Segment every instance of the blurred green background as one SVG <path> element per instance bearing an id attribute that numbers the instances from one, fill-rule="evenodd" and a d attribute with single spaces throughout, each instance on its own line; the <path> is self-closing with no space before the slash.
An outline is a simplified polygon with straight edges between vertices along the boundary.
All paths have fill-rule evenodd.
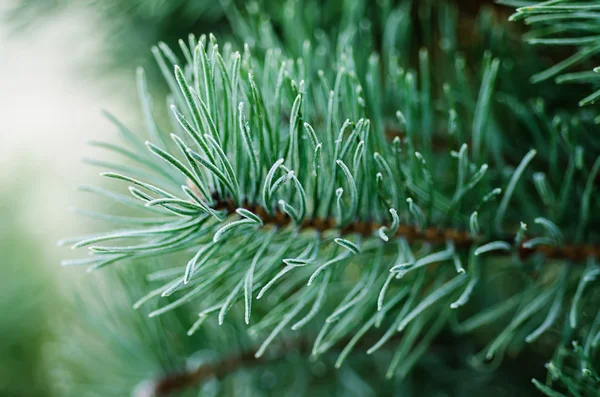
<path id="1" fill-rule="evenodd" d="M 73 335 L 73 325 L 77 320 L 75 305 L 78 290 L 92 286 L 94 277 L 85 273 L 85 269 L 68 269 L 60 266 L 60 260 L 70 255 L 67 249 L 57 247 L 56 240 L 91 229 L 85 219 L 69 213 L 69 208 L 91 199 L 74 191 L 77 184 L 85 183 L 96 184 L 101 181 L 96 168 L 81 165 L 81 158 L 93 155 L 93 150 L 86 145 L 86 139 L 102 137 L 111 140 L 115 130 L 101 114 L 103 108 L 114 111 L 124 121 L 136 127 L 137 113 L 133 83 L 134 66 L 124 68 L 120 73 L 109 73 L 99 78 L 94 67 L 107 57 L 104 43 L 108 33 L 101 18 L 90 9 L 73 7 L 23 26 L 14 13 L 16 1 L 2 0 L 0 6 L 0 105 L 1 112 L 0 182 L 0 397 L 68 396 L 65 388 L 74 369 L 59 361 L 58 355 Z"/>

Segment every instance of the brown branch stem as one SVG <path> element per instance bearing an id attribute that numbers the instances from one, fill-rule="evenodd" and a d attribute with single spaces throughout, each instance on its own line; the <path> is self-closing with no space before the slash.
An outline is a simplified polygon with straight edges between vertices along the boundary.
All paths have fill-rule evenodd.
<path id="1" fill-rule="evenodd" d="M 424 242 L 437 245 L 451 241 L 457 248 L 468 249 L 476 243 L 483 244 L 487 242 L 481 236 L 473 236 L 468 232 L 458 229 L 429 227 L 422 229 L 415 225 L 401 224 L 394 236 L 388 237 L 403 238 L 411 242 Z M 540 244 L 533 247 L 523 246 L 526 242 L 534 237 L 529 237 L 522 240 L 519 245 L 517 253 L 522 260 L 535 254 L 540 254 L 549 259 L 565 260 L 571 262 L 582 262 L 591 257 L 600 257 L 600 246 L 589 244 L 565 244 L 559 247 Z M 309 218 L 302 223 L 301 228 L 306 229 L 314 229 L 321 232 L 338 229 L 341 235 L 354 234 L 359 234 L 367 237 L 372 235 L 383 225 L 370 221 L 356 221 L 338 228 L 334 218 Z M 284 227 L 292 223 L 290 217 L 285 213 L 277 209 L 269 213 L 265 208 L 256 204 L 244 203 L 241 207 L 258 215 L 265 225 L 271 225 L 279 227 Z M 215 202 L 214 209 L 223 210 L 232 215 L 238 207 L 231 199 L 223 200 L 216 195 L 212 197 Z M 515 235 L 507 235 L 501 239 L 511 244 L 515 239 Z"/>
<path id="2" fill-rule="evenodd" d="M 269 355 L 264 355 L 260 357 L 255 357 L 257 349 L 251 349 L 238 354 L 234 354 L 212 363 L 203 364 L 195 369 L 191 370 L 168 374 L 157 380 L 146 381 L 139 385 L 134 393 L 134 397 L 158 397 L 171 395 L 171 394 L 203 383 L 211 379 L 221 379 L 230 374 L 244 368 L 254 367 L 263 364 L 280 360 L 293 350 L 297 350 L 304 354 L 311 351 L 308 341 L 304 339 L 288 341 L 281 342 L 278 346 L 278 349 L 273 349 Z"/>

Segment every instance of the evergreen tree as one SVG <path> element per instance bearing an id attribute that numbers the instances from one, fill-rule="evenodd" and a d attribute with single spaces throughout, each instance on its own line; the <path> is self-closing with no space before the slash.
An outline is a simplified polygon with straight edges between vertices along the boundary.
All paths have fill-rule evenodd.
<path id="1" fill-rule="evenodd" d="M 473 17 L 451 3 L 432 1 L 297 1 L 257 2 L 240 9 L 232 3 L 222 4 L 227 42 L 210 34 L 188 35 L 176 47 L 160 44 L 152 50 L 169 90 L 167 119 L 158 116 L 165 100 L 150 96 L 143 68 L 136 72 L 146 130 L 135 134 L 109 114 L 123 144 L 93 143 L 123 156 L 123 164 L 97 163 L 109 169 L 103 176 L 120 181 L 116 192 L 88 186 L 82 189 L 117 202 L 127 213 L 80 212 L 113 225 L 106 233 L 64 240 L 63 244 L 89 250 L 85 258 L 63 262 L 109 273 L 107 304 L 98 304 L 107 288 L 83 298 L 82 341 L 94 337 L 67 358 L 78 362 L 86 381 L 72 387 L 65 395 L 254 395 L 497 395 L 600 396 L 599 360 L 600 331 L 599 242 L 600 202 L 595 192 L 600 176 L 600 141 L 595 133 L 600 117 L 593 102 L 600 96 L 594 60 L 600 50 L 598 31 L 600 2 L 554 0 L 539 2 L 505 0 Z"/>

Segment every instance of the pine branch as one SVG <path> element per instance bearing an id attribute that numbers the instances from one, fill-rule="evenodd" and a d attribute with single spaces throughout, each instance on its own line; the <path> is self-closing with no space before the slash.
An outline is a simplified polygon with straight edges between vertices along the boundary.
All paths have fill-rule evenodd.
<path id="1" fill-rule="evenodd" d="M 302 354 L 310 353 L 310 342 L 306 339 L 300 338 L 295 340 L 281 341 L 272 354 L 256 357 L 257 348 L 229 356 L 212 363 L 203 364 L 196 368 L 191 370 L 172 374 L 168 374 L 156 380 L 143 381 L 136 389 L 133 394 L 134 397 L 157 397 L 166 396 L 201 384 L 211 379 L 221 379 L 239 370 L 279 361 L 289 355 L 291 351 L 296 351 Z"/>
<path id="2" fill-rule="evenodd" d="M 236 372 L 262 366 L 273 365 L 287 358 L 292 354 L 307 356 L 311 354 L 312 345 L 311 340 L 305 337 L 299 337 L 292 339 L 284 339 L 272 348 L 269 355 L 257 356 L 258 347 L 252 348 L 239 353 L 233 354 L 213 362 L 202 364 L 195 368 L 183 371 L 171 373 L 157 378 L 144 381 L 137 386 L 133 393 L 133 397 L 165 397 L 189 389 L 197 387 L 212 379 L 220 380 L 232 375 Z M 438 333 L 428 344 L 428 350 L 455 348 L 462 339 L 454 337 L 447 332 Z M 530 351 L 527 358 L 519 358 L 537 366 L 543 363 L 543 357 L 534 351 Z M 377 335 L 368 335 L 359 342 L 359 348 L 367 348 L 377 342 L 379 338 Z M 342 347 L 350 342 L 352 338 L 346 338 L 337 343 L 329 353 L 337 354 Z M 400 344 L 403 336 L 395 335 L 390 340 L 388 347 L 395 348 Z M 423 341 L 423 336 L 418 336 L 415 345 Z"/>
<path id="3" fill-rule="evenodd" d="M 421 230 L 418 225 L 408 224 L 401 224 L 394 235 L 388 238 L 402 238 L 409 242 L 426 243 L 433 245 L 440 245 L 451 241 L 455 247 L 467 250 L 475 244 L 484 245 L 499 239 L 487 240 L 483 236 L 473 235 L 460 229 L 429 227 Z M 540 237 L 523 237 L 515 250 L 520 259 L 525 259 L 533 255 L 540 254 L 548 259 L 563 260 L 570 264 L 585 264 L 585 259 L 591 257 L 600 257 L 600 246 L 589 244 L 565 244 L 561 246 L 554 246 L 541 244 L 530 247 L 526 244 Z M 228 215 L 234 215 L 238 208 L 243 208 L 259 216 L 265 226 L 271 226 L 280 228 L 285 227 L 293 223 L 289 215 L 277 208 L 269 212 L 261 205 L 244 202 L 240 207 L 231 199 L 223 200 L 215 192 L 212 196 L 215 203 L 213 207 L 216 211 L 225 210 Z M 391 225 L 384 225 L 374 222 L 355 221 L 347 224 L 340 228 L 336 227 L 336 218 L 313 218 L 305 219 L 299 227 L 302 230 L 313 229 L 321 233 L 336 231 L 341 235 L 359 234 L 366 238 L 373 235 L 384 226 L 388 227 Z M 511 245 L 517 238 L 517 234 L 504 236 L 501 240 Z M 513 253 L 505 251 L 494 251 L 500 255 L 508 255 Z"/>
<path id="4" fill-rule="evenodd" d="M 389 13 L 379 53 L 373 52 L 375 40 L 366 40 L 353 23 L 339 29 L 350 34 L 301 42 L 301 58 L 270 36 L 268 23 L 260 28 L 260 45 L 274 45 L 266 51 L 245 45 L 243 52 L 234 52 L 230 44 L 219 46 L 214 36 L 193 37 L 182 49 L 190 58 L 185 66 L 164 45 L 154 51 L 171 91 L 168 104 L 173 111 L 168 128 L 158 127 L 142 71 L 137 74 L 150 143 L 119 126 L 130 147 L 117 151 L 143 167 L 102 174 L 128 183 L 132 197 L 94 190 L 153 217 L 124 219 L 132 227 L 66 241 L 76 247 L 89 247 L 90 257 L 65 263 L 96 269 L 116 262 L 151 258 L 178 253 L 187 258 L 153 279 L 161 283 L 138 301 L 134 308 L 157 296 L 174 298 L 148 314 L 153 318 L 195 301 L 198 317 L 187 333 L 196 333 L 208 317 L 217 316 L 220 325 L 237 302 L 243 303 L 243 318 L 251 335 L 269 334 L 253 355 L 259 358 L 285 329 L 297 330 L 310 323 L 321 327 L 310 353 L 316 356 L 349 339 L 335 366 L 340 366 L 372 328 L 385 327 L 382 337 L 367 351 L 371 354 L 399 334 L 404 338 L 389 366 L 387 376 L 405 375 L 428 347 L 426 341 L 467 303 L 474 306 L 472 318 L 455 322 L 454 331 L 464 334 L 502 319 L 499 331 L 477 357 L 482 367 L 487 359 L 501 358 L 511 346 L 531 342 L 560 323 L 568 310 L 570 327 L 584 333 L 589 319 L 581 314 L 587 302 L 596 299 L 590 285 L 600 270 L 594 257 L 600 254 L 593 225 L 598 219 L 593 191 L 600 165 L 588 132 L 589 117 L 575 120 L 528 101 L 529 91 L 512 80 L 520 59 L 495 58 L 487 51 L 471 71 L 450 33 L 457 25 L 450 12 L 440 17 L 441 30 L 448 36 L 440 55 L 437 46 L 418 51 L 418 75 L 399 54 L 410 53 L 410 33 L 398 34 L 411 10 L 407 5 Z M 246 355 L 158 382 L 158 388 L 165 391 L 236 368 L 252 355 Z M 500 293 L 498 304 L 487 307 L 477 294 L 494 283 L 497 276 L 519 283 L 510 297 Z M 586 268 L 546 266 L 544 276 L 533 280 L 523 273 L 545 261 L 589 262 Z M 390 141 L 387 127 L 392 119 L 402 133 Z M 527 237 L 526 222 L 533 222 L 533 237 Z M 124 221 L 113 216 L 103 216 L 107 221 Z"/>
<path id="5" fill-rule="evenodd" d="M 384 345 L 393 335 L 409 328 L 411 335 L 389 365 L 388 376 L 412 367 L 401 363 L 420 333 L 426 334 L 453 309 L 466 305 L 481 280 L 479 257 L 513 254 L 523 259 L 541 252 L 554 259 L 578 260 L 597 252 L 593 246 L 563 244 L 563 233 L 557 225 L 573 196 L 568 189 L 556 198 L 543 173 L 534 174 L 535 187 L 548 207 L 550 220 L 539 216 L 533 221 L 545 229 L 547 235 L 528 239 L 524 222 L 517 234 L 510 234 L 515 221 L 530 213 L 536 202 L 520 181 L 532 177 L 527 169 L 538 152 L 550 165 L 550 173 L 557 169 L 558 147 L 544 147 L 514 156 L 510 148 L 497 144 L 501 131 L 494 119 L 492 96 L 501 61 L 484 55 L 480 92 L 475 99 L 465 83 L 456 94 L 445 85 L 447 106 L 441 118 L 431 111 L 431 85 L 427 51 L 420 51 L 422 90 L 417 89 L 415 74 L 390 66 L 396 72 L 388 77 L 401 86 L 404 96 L 386 92 L 381 82 L 379 56 L 370 56 L 365 89 L 357 78 L 353 59 L 344 53 L 332 87 L 323 73 L 288 68 L 292 61 L 285 58 L 257 66 L 249 50 L 243 56 L 228 49 L 222 57 L 214 37 L 202 36 L 194 48 L 194 63 L 183 69 L 174 63 L 174 77 L 166 65 L 170 52 L 157 53 L 172 91 L 171 143 L 164 138 L 155 122 L 143 75 L 139 73 L 143 107 L 152 142 L 142 143 L 133 134 L 119 126 L 134 152 L 120 151 L 149 170 L 103 174 L 127 182 L 134 200 L 110 193 L 102 194 L 165 218 L 153 224 L 134 220 L 134 228 L 74 239 L 74 248 L 88 246 L 92 256 L 66 264 L 90 265 L 93 270 L 116 262 L 181 252 L 190 254 L 187 264 L 168 273 L 169 280 L 140 299 L 136 308 L 155 296 L 173 296 L 177 298 L 149 314 L 156 317 L 202 297 L 197 319 L 187 333 L 193 334 L 211 314 L 218 314 L 219 324 L 239 299 L 244 301 L 244 320 L 254 335 L 271 327 L 271 332 L 257 352 L 260 357 L 285 328 L 298 329 L 313 320 L 322 322 L 312 353 L 319 355 L 350 335 L 354 335 L 339 362 L 351 353 L 362 336 L 389 315 L 397 317 L 370 352 Z M 549 278 L 556 280 L 550 290 L 543 277 L 507 301 L 505 310 L 492 309 L 462 326 L 464 333 L 517 308 L 514 319 L 485 352 L 486 357 L 500 356 L 520 333 L 544 333 L 557 317 L 550 312 L 546 323 L 537 313 L 554 298 L 561 303 L 566 285 L 554 271 Z M 581 199 L 580 222 L 575 231 L 579 242 L 588 237 L 593 182 L 600 168 L 600 159 L 583 181 L 570 179 Z M 395 101 L 396 117 L 405 137 L 387 141 L 380 97 Z M 433 131 L 445 128 L 461 150 L 435 153 Z M 276 305 L 256 322 L 253 308 L 267 294 Z M 589 281 L 582 282 L 571 312 L 578 313 Z M 455 95 L 469 103 L 467 116 L 460 117 Z M 459 127 L 465 117 L 472 125 L 472 135 L 466 137 Z M 520 158 L 517 167 L 510 169 L 504 157 Z M 569 162 L 582 158 L 573 151 L 566 151 Z M 342 286 L 333 294 L 328 294 L 333 283 Z M 533 290 L 540 296 L 527 305 Z M 128 245 L 104 244 L 120 240 Z M 597 268 L 592 260 L 589 275 Z"/>
<path id="6" fill-rule="evenodd" d="M 571 51 L 571 55 L 561 60 L 557 60 L 553 65 L 531 77 L 531 82 L 538 83 L 552 78 L 557 84 L 582 84 L 589 85 L 593 91 L 579 102 L 579 107 L 594 104 L 600 97 L 600 90 L 598 86 L 600 68 L 591 68 L 597 63 L 600 50 L 600 37 L 597 33 L 597 23 L 600 1 L 592 0 L 585 2 L 574 2 L 566 0 L 559 0 L 548 2 L 517 2 L 510 0 L 499 0 L 499 3 L 517 7 L 515 12 L 509 19 L 517 22 L 521 20 L 531 28 L 523 37 L 530 45 L 573 48 L 577 51 Z M 587 66 L 588 71 L 580 71 Z"/>
<path id="7" fill-rule="evenodd" d="M 210 379 L 222 379 L 238 371 L 264 365 L 274 364 L 288 357 L 293 353 L 307 356 L 311 354 L 312 346 L 311 340 L 304 337 L 283 340 L 273 347 L 269 355 L 256 355 L 261 347 L 256 347 L 239 353 L 230 355 L 215 362 L 203 364 L 194 369 L 165 375 L 155 380 L 148 380 L 141 383 L 133 393 L 133 397 L 156 397 L 167 396 L 202 384 Z M 430 345 L 452 346 L 451 342 L 441 335 L 433 341 Z M 360 347 L 364 348 L 372 345 L 380 338 L 372 336 L 360 341 Z M 338 350 L 349 342 L 352 338 L 344 338 L 333 347 Z M 398 341 L 401 337 L 396 334 L 390 341 Z M 329 353 L 337 352 L 333 349 Z M 414 344 L 418 344 L 419 340 Z"/>

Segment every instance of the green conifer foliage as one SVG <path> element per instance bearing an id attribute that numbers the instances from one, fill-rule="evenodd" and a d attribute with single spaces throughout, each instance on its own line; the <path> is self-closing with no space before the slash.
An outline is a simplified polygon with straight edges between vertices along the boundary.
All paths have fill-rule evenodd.
<path id="1" fill-rule="evenodd" d="M 238 395 L 245 386 L 250 395 L 349 395 L 430 395 L 418 380 L 425 372 L 442 378 L 452 372 L 443 358 L 452 355 L 471 371 L 497 371 L 506 391 L 534 374 L 536 380 L 516 393 L 528 395 L 537 389 L 549 396 L 594 396 L 598 394 L 598 346 L 600 342 L 599 236 L 600 204 L 595 194 L 600 168 L 594 93 L 578 106 L 576 96 L 547 80 L 565 70 L 515 37 L 514 27 L 489 10 L 470 22 L 451 4 L 435 2 L 346 2 L 332 26 L 306 18 L 305 3 L 287 1 L 282 9 L 225 10 L 236 38 L 231 42 L 221 41 L 211 34 L 188 35 L 176 49 L 161 44 L 152 50 L 171 93 L 166 100 L 171 118 L 163 122 L 154 115 L 163 98 L 151 98 L 143 68 L 136 73 L 146 131 L 136 134 L 109 115 L 121 136 L 123 145 L 95 142 L 96 146 L 123 155 L 124 164 L 110 164 L 103 176 L 120 181 L 123 189 L 115 192 L 90 186 L 83 190 L 109 198 L 132 211 L 128 216 L 88 212 L 89 216 L 115 225 L 105 233 L 64 240 L 63 244 L 89 252 L 83 259 L 64 261 L 64 265 L 98 269 L 110 266 L 134 267 L 133 278 L 116 284 L 127 291 L 144 281 L 133 307 L 149 316 L 138 323 L 147 330 L 159 329 L 147 345 L 165 347 L 178 363 L 137 386 L 137 397 L 211 388 L 216 395 Z M 594 55 L 597 2 L 577 3 L 551 0 L 540 4 L 504 1 L 519 8 L 516 17 L 536 26 L 526 41 L 542 44 L 570 44 L 589 57 L 568 61 L 575 66 Z M 548 378 L 523 364 L 508 374 L 502 363 L 516 356 L 524 363 L 538 354 L 547 362 Z M 588 71 L 578 75 L 562 74 L 558 82 L 594 80 Z M 460 340 L 468 340 L 472 350 L 458 348 Z M 263 368 L 261 377 L 247 369 L 259 365 Z M 463 373 L 463 382 L 477 381 Z"/>

